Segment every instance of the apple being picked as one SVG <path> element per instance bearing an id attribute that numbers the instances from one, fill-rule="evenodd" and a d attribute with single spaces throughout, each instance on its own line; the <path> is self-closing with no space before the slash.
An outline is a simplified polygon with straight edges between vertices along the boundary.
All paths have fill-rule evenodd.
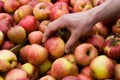
<path id="1" fill-rule="evenodd" d="M 17 56 L 12 52 L 8 50 L 0 50 L 0 66 L 1 64 L 0 68 L 0 72 L 6 72 L 14 68 L 17 64 L 18 60 L 17 61 Z"/>
<path id="2" fill-rule="evenodd" d="M 67 3 L 63 2 L 56 2 L 52 8 L 51 7 L 50 19 L 51 21 L 55 20 L 61 16 L 65 14 L 68 14 L 69 12 L 69 8 Z"/>
<path id="3" fill-rule="evenodd" d="M 16 0 L 7 0 L 6 2 L 5 0 L 4 6 L 4 10 L 9 13 L 13 13 L 15 11 L 20 7 L 20 3 Z"/>
<path id="4" fill-rule="evenodd" d="M 64 77 L 70 75 L 74 75 L 78 74 L 78 70 L 77 67 L 73 66 L 75 65 L 73 64 L 66 59 L 62 57 L 61 58 L 57 58 L 52 64 L 51 71 L 52 76 L 59 80 L 60 80 Z"/>
<path id="5" fill-rule="evenodd" d="M 115 34 L 120 34 L 120 18 L 118 18 L 112 26 L 112 32 Z"/>
<path id="6" fill-rule="evenodd" d="M 19 68 L 15 68 L 9 71 L 8 72 L 5 77 L 5 80 L 30 80 L 29 77 L 29 75 L 27 74 L 28 73 L 23 70 Z"/>
<path id="7" fill-rule="evenodd" d="M 84 66 L 88 66 L 94 58 L 98 56 L 98 51 L 97 50 L 92 44 L 88 43 L 83 43 L 79 45 L 75 48 L 74 55 L 76 60 L 79 65 Z"/>
<path id="8" fill-rule="evenodd" d="M 53 5 L 53 3 L 51 2 L 41 2 L 37 4 L 36 4 L 33 9 L 33 14 L 38 21 L 46 20 L 50 19 L 50 16 L 51 10 L 50 10 Z"/>
<path id="9" fill-rule="evenodd" d="M 44 43 L 44 47 L 48 50 L 48 54 L 50 55 L 50 58 L 55 59 L 56 59 L 63 56 L 65 51 L 65 43 L 61 37 L 57 36 L 53 36 L 51 37 Z"/>
<path id="10" fill-rule="evenodd" d="M 92 72 L 93 77 L 96 79 L 100 80 L 105 79 L 109 79 L 113 77 L 115 69 L 115 65 L 111 59 L 105 55 L 100 55 L 98 56 L 92 60 L 92 62 L 90 64 L 90 68 Z"/>
<path id="11" fill-rule="evenodd" d="M 74 5 L 74 12 L 79 12 L 88 10 L 92 8 L 93 8 L 91 1 L 92 0 L 77 0 Z"/>
<path id="12" fill-rule="evenodd" d="M 29 15 L 23 18 L 19 21 L 18 25 L 22 26 L 25 30 L 27 34 L 28 34 L 33 31 L 37 30 L 37 23 L 35 17 L 31 15 Z"/>
<path id="13" fill-rule="evenodd" d="M 110 58 L 115 59 L 113 60 L 118 60 L 119 62 L 120 56 L 120 37 L 116 35 L 110 35 L 106 38 L 105 43 L 103 48 L 105 55 L 106 55 Z"/>
<path id="14" fill-rule="evenodd" d="M 26 37 L 26 32 L 24 28 L 21 26 L 17 25 L 15 26 L 10 28 L 7 33 L 8 39 L 12 42 L 16 44 L 20 43 L 24 41 Z"/>

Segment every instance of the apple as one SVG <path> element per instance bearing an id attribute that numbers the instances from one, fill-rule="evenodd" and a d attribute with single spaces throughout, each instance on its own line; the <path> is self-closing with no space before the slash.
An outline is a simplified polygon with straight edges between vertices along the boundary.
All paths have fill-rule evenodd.
<path id="1" fill-rule="evenodd" d="M 35 1 L 41 2 L 45 1 L 50 2 L 52 1 L 50 0 L 37 0 Z"/>
<path id="2" fill-rule="evenodd" d="M 33 7 L 37 4 L 38 4 L 38 1 L 36 0 L 32 0 L 27 3 L 27 4 Z"/>
<path id="3" fill-rule="evenodd" d="M 28 34 L 28 39 L 30 44 L 42 44 L 43 34 L 41 31 L 32 31 L 32 32 Z"/>
<path id="4" fill-rule="evenodd" d="M 103 2 L 107 0 L 91 0 L 92 3 L 94 7 L 99 5 L 103 3 Z"/>
<path id="5" fill-rule="evenodd" d="M 33 80 L 36 80 L 37 79 L 39 74 L 39 70 L 38 70 L 37 66 L 34 65 L 30 63 L 25 63 L 23 64 L 22 64 L 20 68 L 25 71 L 29 74 L 29 78 Z"/>
<path id="6" fill-rule="evenodd" d="M 15 45 L 15 44 L 8 40 L 5 40 L 1 46 L 0 49 L 7 49 L 8 50 L 14 47 Z"/>
<path id="7" fill-rule="evenodd" d="M 70 76 L 66 76 L 61 79 L 62 80 L 79 80 L 79 78 L 77 76 L 73 75 L 68 75 Z"/>
<path id="8" fill-rule="evenodd" d="M 92 62 L 90 64 L 90 68 L 92 72 L 92 76 L 93 75 L 95 79 L 108 79 L 113 77 L 115 69 L 115 66 L 113 62 L 110 58 L 105 55 L 100 55 L 98 56 L 92 60 Z"/>
<path id="9" fill-rule="evenodd" d="M 90 0 L 77 0 L 74 5 L 74 9 L 73 7 L 75 13 L 76 12 L 80 12 L 88 10 L 92 8 L 93 8 L 92 4 Z"/>
<path id="10" fill-rule="evenodd" d="M 27 5 L 23 5 L 18 8 L 14 13 L 13 16 L 15 23 L 17 23 L 23 18 L 29 15 L 33 15 L 33 7 L 29 5 L 25 4 Z"/>
<path id="11" fill-rule="evenodd" d="M 8 50 L 0 50 L 0 65 L 1 63 L 0 70 L 2 72 L 6 72 L 14 68 L 17 64 L 18 60 L 17 61 L 17 56 L 12 52 Z"/>
<path id="12" fill-rule="evenodd" d="M 96 46 L 96 48 L 100 54 L 101 53 L 103 52 L 103 48 L 105 41 L 104 37 L 100 35 L 99 35 L 95 34 L 97 35 L 92 35 L 87 38 L 85 42 L 88 43 L 92 44 L 95 48 Z"/>
<path id="13" fill-rule="evenodd" d="M 20 49 L 19 53 L 21 61 L 25 63 L 26 61 L 27 63 L 27 53 L 30 47 L 30 45 L 28 44 L 23 47 L 21 48 Z"/>
<path id="14" fill-rule="evenodd" d="M 112 33 L 115 34 L 120 34 L 120 18 L 118 18 L 112 26 Z"/>
<path id="15" fill-rule="evenodd" d="M 94 80 L 92 78 L 86 75 L 79 73 L 77 76 L 79 80 Z"/>
<path id="16" fill-rule="evenodd" d="M 7 35 L 10 41 L 16 44 L 20 43 L 24 41 L 26 37 L 26 32 L 24 28 L 21 26 L 17 25 L 13 27 L 12 27 L 8 30 Z"/>
<path id="17" fill-rule="evenodd" d="M 36 4 L 33 9 L 33 14 L 38 21 L 46 20 L 50 19 L 50 14 L 51 10 L 50 10 L 53 5 L 52 2 L 41 2 L 37 4 Z"/>
<path id="18" fill-rule="evenodd" d="M 28 34 L 33 31 L 37 30 L 37 27 L 36 22 L 37 24 L 35 17 L 31 15 L 27 15 L 29 16 L 26 16 L 19 21 L 18 25 L 22 26 L 25 30 L 27 34 Z"/>
<path id="19" fill-rule="evenodd" d="M 57 2 L 66 2 L 69 6 L 70 0 L 57 0 Z"/>
<path id="20" fill-rule="evenodd" d="M 106 38 L 105 43 L 103 48 L 105 55 L 106 55 L 110 58 L 114 59 L 115 60 L 119 60 L 120 56 L 120 40 L 119 36 L 114 35 L 110 35 Z"/>
<path id="21" fill-rule="evenodd" d="M 50 20 L 44 20 L 42 21 L 41 21 L 38 27 L 38 30 L 44 33 L 45 32 L 47 27 L 50 22 Z"/>
<path id="22" fill-rule="evenodd" d="M 98 51 L 97 50 L 92 44 L 88 43 L 83 43 L 79 45 L 75 48 L 74 55 L 76 60 L 79 65 L 84 66 L 88 66 L 94 58 L 98 56 Z"/>
<path id="23" fill-rule="evenodd" d="M 56 2 L 52 8 L 51 7 L 50 19 L 51 21 L 55 20 L 61 16 L 65 14 L 68 14 L 69 12 L 69 8 L 67 3 L 63 2 Z"/>
<path id="24" fill-rule="evenodd" d="M 77 1 L 78 0 L 70 0 L 70 4 L 73 8 L 74 6 Z"/>
<path id="25" fill-rule="evenodd" d="M 0 1 L 0 13 L 4 11 L 4 2 L 2 1 Z"/>
<path id="26" fill-rule="evenodd" d="M 0 76 L 0 80 L 5 80 L 3 76 Z"/>
<path id="27" fill-rule="evenodd" d="M 27 72 L 26 72 L 23 70 L 19 68 L 15 68 L 11 70 L 6 74 L 5 79 L 6 80 L 30 80 L 28 75 Z"/>
<path id="28" fill-rule="evenodd" d="M 38 66 L 40 74 L 41 75 L 43 76 L 44 75 L 49 71 L 47 70 L 50 70 L 52 65 L 52 61 L 50 59 L 46 59 L 43 63 L 39 64 Z"/>
<path id="29" fill-rule="evenodd" d="M 50 58 L 55 59 L 59 58 L 63 56 L 65 51 L 65 43 L 61 37 L 57 36 L 53 36 L 51 37 L 44 43 L 44 47 L 48 50 L 48 54 L 50 55 Z"/>
<path id="30" fill-rule="evenodd" d="M 46 76 L 43 76 L 37 80 L 56 80 L 53 76 L 49 75 L 44 75 Z"/>
<path id="31" fill-rule="evenodd" d="M 115 69 L 114 80 L 120 80 L 120 64 L 119 63 L 115 65 Z"/>
<path id="32" fill-rule="evenodd" d="M 36 65 L 38 65 L 45 61 L 48 57 L 48 53 L 47 49 L 42 46 L 43 45 L 36 44 L 32 44 L 26 54 L 27 60 L 29 63 Z"/>
<path id="33" fill-rule="evenodd" d="M 0 47 L 4 41 L 4 37 L 5 37 L 3 32 L 1 30 L 0 33 Z"/>
<path id="34" fill-rule="evenodd" d="M 57 58 L 52 64 L 51 71 L 52 76 L 59 80 L 60 80 L 64 77 L 70 75 L 74 75 L 78 74 L 78 70 L 76 70 L 76 67 L 70 62 L 66 59 L 62 57 L 61 58 Z"/>
<path id="35" fill-rule="evenodd" d="M 97 32 L 97 34 L 98 34 L 104 37 L 105 39 L 109 34 L 109 30 L 107 26 L 102 22 L 100 22 L 96 23 L 93 27 L 95 27 Z"/>
<path id="36" fill-rule="evenodd" d="M 4 10 L 9 13 L 13 13 L 15 11 L 20 7 L 20 3 L 16 0 L 7 0 L 6 2 L 5 0 L 4 6 Z"/>
<path id="37" fill-rule="evenodd" d="M 21 5 L 25 5 L 29 3 L 30 1 L 34 1 L 32 0 L 19 0 L 19 2 Z"/>

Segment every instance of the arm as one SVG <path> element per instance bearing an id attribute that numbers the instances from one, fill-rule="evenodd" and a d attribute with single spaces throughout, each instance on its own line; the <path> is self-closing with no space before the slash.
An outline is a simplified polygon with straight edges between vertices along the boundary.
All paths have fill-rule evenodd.
<path id="1" fill-rule="evenodd" d="M 93 29 L 92 28 L 96 23 L 105 19 L 109 19 L 107 18 L 118 16 L 120 13 L 120 0 L 106 0 L 105 2 L 100 5 L 89 10 L 77 13 L 66 14 L 57 19 L 49 24 L 47 29 L 44 34 L 43 38 L 43 42 L 45 42 L 49 37 L 49 36 L 60 28 L 67 28 L 71 33 L 71 35 L 69 39 L 66 43 L 65 50 L 66 53 L 68 53 L 70 49 L 80 38 L 84 36 L 89 32 Z"/>

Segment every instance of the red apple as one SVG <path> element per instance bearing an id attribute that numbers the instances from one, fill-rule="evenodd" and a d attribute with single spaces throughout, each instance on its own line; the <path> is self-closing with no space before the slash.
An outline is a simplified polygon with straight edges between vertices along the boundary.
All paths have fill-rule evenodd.
<path id="1" fill-rule="evenodd" d="M 4 6 L 4 10 L 9 13 L 13 13 L 15 11 L 20 7 L 20 3 L 16 0 L 7 0 L 6 2 L 5 0 Z"/>
<path id="2" fill-rule="evenodd" d="M 48 54 L 47 49 L 42 46 L 38 44 L 32 44 L 26 54 L 27 58 L 27 61 L 32 64 L 37 65 L 41 64 L 43 62 L 48 58 Z"/>
<path id="3" fill-rule="evenodd" d="M 36 22 L 37 24 L 35 17 L 31 15 L 29 15 L 23 18 L 19 21 L 18 25 L 22 26 L 25 30 L 27 34 L 28 34 L 33 31 L 37 30 L 37 27 Z"/>
<path id="4" fill-rule="evenodd" d="M 17 64 L 18 60 L 17 61 L 17 56 L 12 52 L 8 50 L 1 50 L 0 53 L 0 66 L 1 64 L 0 68 L 0 72 L 6 72 L 14 68 Z"/>
<path id="5" fill-rule="evenodd" d="M 49 54 L 52 59 L 56 59 L 63 56 L 65 51 L 65 43 L 62 39 L 62 38 L 57 36 L 53 36 L 51 37 L 44 43 L 44 47 L 47 49 Z"/>
<path id="6" fill-rule="evenodd" d="M 58 58 L 52 63 L 51 72 L 52 76 L 59 80 L 60 80 L 64 77 L 70 75 L 74 75 L 78 74 L 78 70 L 76 70 L 75 66 L 70 62 L 66 59 L 61 57 L 62 58 Z"/>
<path id="7" fill-rule="evenodd" d="M 99 5 L 103 3 L 103 2 L 107 0 L 91 0 L 92 3 L 94 7 Z"/>
<path id="8" fill-rule="evenodd" d="M 46 76 L 43 76 L 37 80 L 56 80 L 53 76 L 49 75 L 44 75 Z"/>
<path id="9" fill-rule="evenodd" d="M 2 1 L 0 1 L 0 13 L 4 11 L 4 2 Z"/>
<path id="10" fill-rule="evenodd" d="M 28 39 L 30 44 L 42 44 L 43 34 L 41 31 L 32 31 L 32 32 L 28 34 Z"/>
<path id="11" fill-rule="evenodd" d="M 74 5 L 74 12 L 79 12 L 88 10 L 92 8 L 93 8 L 92 4 L 90 0 L 77 0 Z"/>
<path id="12" fill-rule="evenodd" d="M 4 34 L 1 30 L 0 32 L 0 46 L 3 44 L 4 40 Z"/>
<path id="13" fill-rule="evenodd" d="M 92 74 L 94 77 L 94 78 L 99 80 L 102 79 L 109 79 L 113 77 L 115 69 L 115 66 L 113 62 L 110 58 L 105 55 L 100 55 L 98 56 L 92 60 L 92 62 L 90 64 L 90 68 L 92 72 Z"/>
<path id="14" fill-rule="evenodd" d="M 1 46 L 0 48 L 3 49 L 7 49 L 8 50 L 14 47 L 15 45 L 15 44 L 8 40 L 5 40 Z"/>
<path id="15" fill-rule="evenodd" d="M 115 69 L 114 80 L 120 80 L 120 64 L 119 63 L 115 65 Z"/>
<path id="16" fill-rule="evenodd" d="M 46 20 L 50 19 L 50 13 L 51 11 L 50 10 L 53 4 L 51 3 L 53 2 L 41 2 L 37 4 L 36 4 L 33 9 L 33 13 L 35 17 L 38 21 Z M 52 4 L 52 5 L 51 6 L 51 4 Z"/>
<path id="17" fill-rule="evenodd" d="M 49 20 L 45 20 L 41 21 L 41 22 L 38 27 L 38 30 L 44 33 L 45 32 L 47 27 L 50 22 Z"/>
<path id="18" fill-rule="evenodd" d="M 112 26 L 112 32 L 115 34 L 120 34 L 120 18 L 118 18 Z"/>
<path id="19" fill-rule="evenodd" d="M 52 1 L 50 0 L 37 0 L 35 1 L 41 2 L 45 1 L 50 2 Z"/>
<path id="20" fill-rule="evenodd" d="M 92 78 L 86 75 L 82 74 L 78 74 L 77 76 L 79 80 L 94 80 Z"/>
<path id="21" fill-rule="evenodd" d="M 95 48 L 96 46 L 96 48 L 98 51 L 98 52 L 102 53 L 103 52 L 103 48 L 105 40 L 103 36 L 99 35 L 92 35 L 88 37 L 85 42 L 92 44 Z"/>
<path id="22" fill-rule="evenodd" d="M 29 5 L 33 7 L 37 4 L 38 4 L 38 1 L 34 0 L 32 0 L 28 2 L 28 6 Z"/>
<path id="23" fill-rule="evenodd" d="M 19 2 L 21 5 L 25 5 L 29 3 L 30 1 L 34 1 L 32 0 L 19 0 Z"/>
<path id="24" fill-rule="evenodd" d="M 73 8 L 74 6 L 77 1 L 78 0 L 70 0 L 70 4 Z"/>
<path id="25" fill-rule="evenodd" d="M 57 2 L 66 2 L 69 6 L 70 0 L 57 0 Z"/>
<path id="26" fill-rule="evenodd" d="M 73 75 L 68 75 L 70 76 L 66 76 L 61 79 L 62 80 L 79 80 L 79 78 L 77 76 Z"/>
<path id="27" fill-rule="evenodd" d="M 33 15 L 33 7 L 29 5 L 23 5 L 19 7 L 14 13 L 14 15 L 13 13 L 15 23 L 17 23 L 23 18 L 29 15 Z"/>
<path id="28" fill-rule="evenodd" d="M 6 80 L 29 80 L 29 78 L 27 72 L 26 72 L 23 70 L 19 68 L 15 68 L 11 70 L 6 74 L 5 79 Z"/>
<path id="29" fill-rule="evenodd" d="M 54 20 L 65 14 L 68 14 L 69 12 L 69 8 L 67 3 L 63 2 L 56 2 L 52 8 L 51 7 L 50 20 L 54 21 L 52 20 Z"/>
<path id="30" fill-rule="evenodd" d="M 26 33 L 25 29 L 21 26 L 17 25 L 19 26 L 16 26 L 12 27 L 8 30 L 7 35 L 10 41 L 16 44 L 20 43 L 24 41 L 26 37 Z"/>
<path id="31" fill-rule="evenodd" d="M 94 58 L 98 56 L 98 51 L 97 50 L 92 44 L 88 43 L 84 43 L 79 45 L 75 48 L 74 55 L 75 57 L 77 62 L 78 62 L 79 65 L 84 66 L 88 66 Z"/>
<path id="32" fill-rule="evenodd" d="M 114 59 L 115 60 L 119 60 L 120 58 L 120 40 L 119 36 L 114 35 L 110 35 L 106 38 L 105 42 L 104 47 L 103 47 L 105 55 L 106 55 L 110 58 Z"/>

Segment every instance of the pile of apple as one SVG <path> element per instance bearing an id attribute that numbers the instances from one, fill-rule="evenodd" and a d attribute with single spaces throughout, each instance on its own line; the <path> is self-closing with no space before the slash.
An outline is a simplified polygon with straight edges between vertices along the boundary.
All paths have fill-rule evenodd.
<path id="1" fill-rule="evenodd" d="M 106 0 L 0 0 L 0 80 L 120 80 L 120 17 L 113 18 L 96 23 L 93 27 L 92 31 L 87 35 L 83 38 L 78 41 L 71 49 L 69 53 L 65 53 L 65 45 L 70 36 L 70 32 L 66 29 L 60 29 L 53 34 L 44 44 L 42 40 L 45 30 L 46 30 L 49 23 L 55 20 L 61 16 L 65 14 L 69 14 L 74 13 L 85 11 L 97 6 L 103 3 Z M 27 44 L 23 46 L 20 46 L 18 52 L 15 53 L 15 52 L 11 50 L 14 48 L 17 50 L 16 46 L 23 43 L 25 40 Z"/>

